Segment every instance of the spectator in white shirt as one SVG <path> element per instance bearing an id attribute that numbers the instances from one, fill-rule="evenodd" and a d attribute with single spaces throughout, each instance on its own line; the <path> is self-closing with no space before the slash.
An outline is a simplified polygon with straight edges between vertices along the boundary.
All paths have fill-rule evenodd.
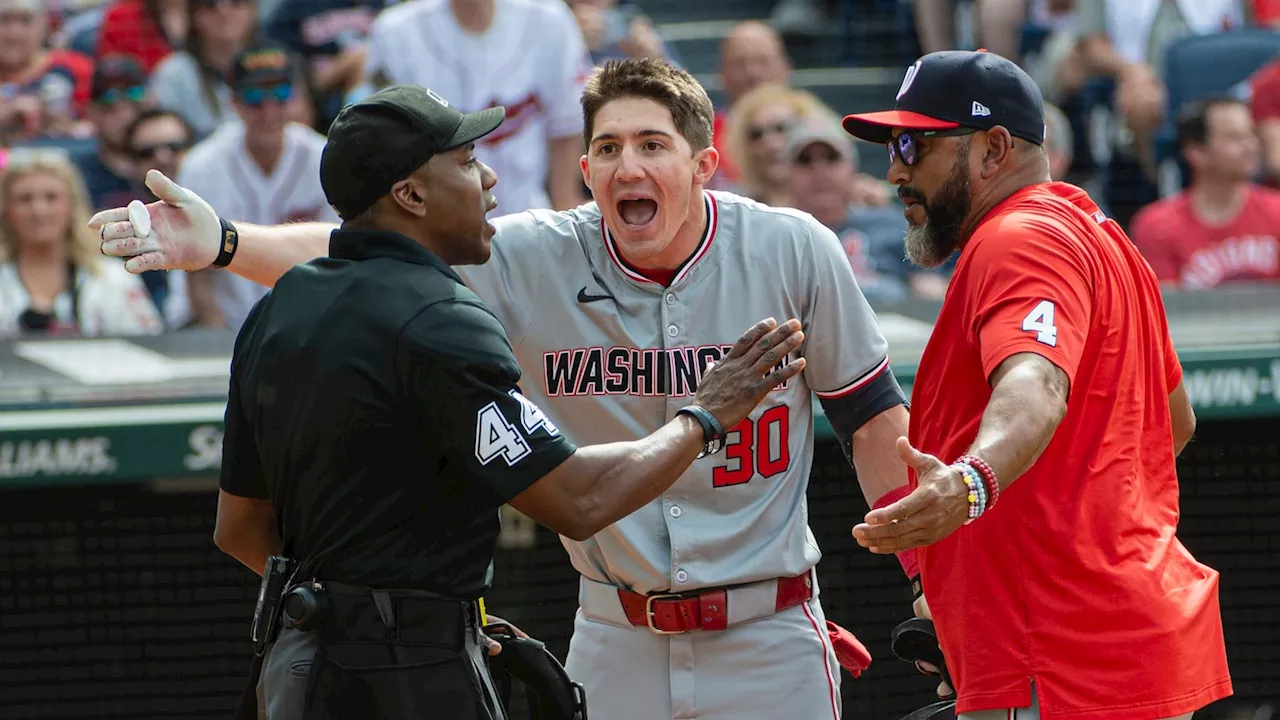
<path id="1" fill-rule="evenodd" d="M 10 151 L 0 179 L 0 337 L 66 335 L 99 336 L 159 334 L 164 325 L 140 277 L 130 274 L 120 262 L 101 255 L 98 235 L 87 227 L 90 209 L 84 184 L 66 151 L 50 148 L 26 148 Z"/>
<path id="2" fill-rule="evenodd" d="M 500 212 L 511 213 L 534 208 L 570 209 L 587 200 L 579 162 L 583 154 L 581 94 L 593 62 L 574 16 L 564 2 L 540 0 L 410 0 L 384 10 L 372 27 L 367 50 L 366 75 L 375 87 L 396 83 L 424 85 L 467 112 L 504 105 L 507 115 L 502 127 L 476 144 L 476 157 L 497 172 L 505 188 L 499 195 Z"/>

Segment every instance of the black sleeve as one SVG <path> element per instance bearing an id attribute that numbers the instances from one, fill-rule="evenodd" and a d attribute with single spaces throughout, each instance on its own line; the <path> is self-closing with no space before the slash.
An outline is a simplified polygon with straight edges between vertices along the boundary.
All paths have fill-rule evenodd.
<path id="1" fill-rule="evenodd" d="M 841 395 L 832 397 L 818 396 L 824 413 L 847 459 L 852 463 L 852 434 L 872 418 L 893 407 L 907 404 L 906 398 L 891 369 L 887 364 L 877 374 L 856 385 L 856 389 Z"/>
<path id="2" fill-rule="evenodd" d="M 425 409 L 427 425 L 452 461 L 462 464 L 470 474 L 488 485 L 505 503 L 565 461 L 576 449 L 541 410 L 519 392 L 520 371 L 502 325 L 493 314 L 477 302 L 464 299 L 435 303 L 416 315 L 402 330 L 396 354 L 396 373 L 407 393 Z"/>
<path id="3" fill-rule="evenodd" d="M 254 433 L 246 417 L 242 399 L 242 388 L 246 353 L 254 351 L 251 336 L 270 293 L 267 297 L 261 298 L 248 315 L 237 336 L 232 356 L 227 406 L 224 415 L 224 430 L 219 488 L 228 494 L 257 499 L 269 499 L 269 493 L 262 469 L 260 457 Z"/>

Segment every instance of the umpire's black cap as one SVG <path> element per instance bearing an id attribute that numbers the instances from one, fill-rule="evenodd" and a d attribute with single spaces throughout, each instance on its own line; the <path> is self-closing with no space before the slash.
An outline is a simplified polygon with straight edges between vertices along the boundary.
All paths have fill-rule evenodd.
<path id="1" fill-rule="evenodd" d="M 972 51 L 941 51 L 924 55 L 909 67 L 898 91 L 894 110 L 848 115 L 843 120 L 843 129 L 857 138 L 876 143 L 887 143 L 892 137 L 892 129 L 919 130 L 942 130 L 962 127 L 986 130 L 1002 125 L 1011 135 L 1042 145 L 1045 137 L 1044 105 L 1041 90 L 1027 73 L 1010 60 L 984 50 Z"/>
<path id="2" fill-rule="evenodd" d="M 460 147 L 487 135 L 498 127 L 505 117 L 505 108 L 498 106 L 471 113 L 463 113 L 431 90 L 417 85 L 392 85 L 342 109 L 330 126 L 320 166 L 321 183 L 328 202 L 342 218 L 348 219 L 361 213 L 390 191 L 394 184 L 409 176 L 436 154 Z"/>

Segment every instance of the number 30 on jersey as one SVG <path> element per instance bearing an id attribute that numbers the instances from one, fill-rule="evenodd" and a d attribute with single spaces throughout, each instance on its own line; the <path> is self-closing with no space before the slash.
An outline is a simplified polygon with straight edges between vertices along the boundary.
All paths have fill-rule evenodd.
<path id="1" fill-rule="evenodd" d="M 475 454 L 481 465 L 487 465 L 500 456 L 508 466 L 513 466 L 532 452 L 526 437 L 541 429 L 554 438 L 559 435 L 558 427 L 552 423 L 538 407 L 517 391 L 513 390 L 508 393 L 520 403 L 520 424 L 523 428 L 524 434 L 506 416 L 497 401 L 491 402 L 478 411 L 475 438 Z"/>

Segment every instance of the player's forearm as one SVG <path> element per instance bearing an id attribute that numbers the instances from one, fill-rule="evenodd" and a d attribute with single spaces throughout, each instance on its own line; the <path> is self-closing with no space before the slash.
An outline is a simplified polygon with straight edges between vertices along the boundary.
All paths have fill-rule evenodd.
<path id="1" fill-rule="evenodd" d="M 652 434 L 640 440 L 582 447 L 575 454 L 574 487 L 568 491 L 581 525 L 574 532 L 580 536 L 573 539 L 586 539 L 642 507 L 663 493 L 688 469 L 703 447 L 703 432 L 700 425 L 688 415 L 682 414 Z"/>
<path id="2" fill-rule="evenodd" d="M 858 481 L 869 507 L 874 506 L 878 501 L 908 484 L 907 468 L 895 449 L 898 437 L 906 437 L 908 432 L 908 413 L 904 405 L 897 405 L 873 417 L 852 434 L 852 460 Z"/>
<path id="3" fill-rule="evenodd" d="M 1065 374 L 1042 358 L 1034 356 L 1021 361 L 1009 360 L 1009 367 L 998 369 L 995 376 L 991 398 L 983 415 L 977 436 L 968 453 L 979 457 L 992 468 L 1003 490 L 1029 469 L 1043 453 L 1066 412 L 1067 386 Z"/>
<path id="4" fill-rule="evenodd" d="M 288 224 L 279 226 L 263 226 L 233 221 L 239 235 L 239 245 L 228 269 L 236 274 L 263 285 L 272 286 L 286 272 L 294 266 L 328 254 L 329 234 L 338 227 L 332 224 L 313 222 Z"/>

